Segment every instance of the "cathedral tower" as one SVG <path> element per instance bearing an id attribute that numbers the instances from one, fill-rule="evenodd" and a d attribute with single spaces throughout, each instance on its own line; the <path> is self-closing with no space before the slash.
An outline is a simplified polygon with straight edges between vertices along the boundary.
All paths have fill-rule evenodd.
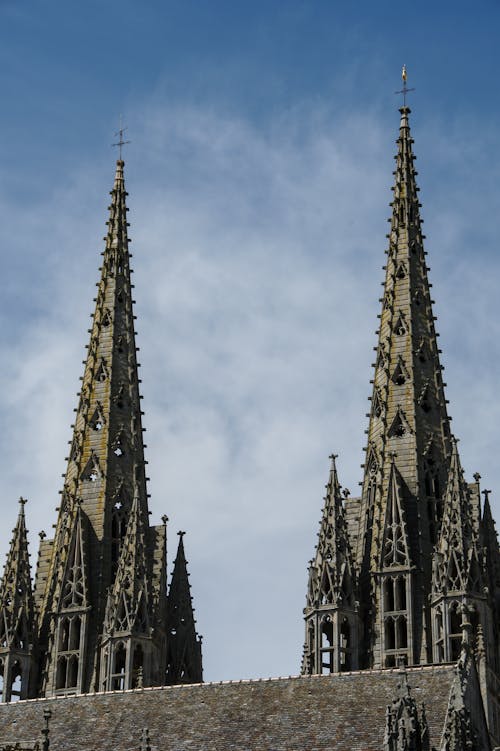
<path id="1" fill-rule="evenodd" d="M 335 467 L 330 477 L 315 558 L 311 563 L 305 612 L 306 630 L 303 669 L 305 673 L 337 672 L 355 667 L 378 668 L 457 661 L 464 639 L 476 650 L 480 641 L 491 676 L 498 673 L 499 575 L 499 549 L 488 500 L 482 510 L 478 474 L 472 484 L 465 481 L 448 415 L 424 248 L 408 106 L 400 108 L 400 123 L 384 286 L 378 333 L 361 498 L 342 497 Z M 346 626 L 342 635 L 335 624 L 338 620 Z"/>
<path id="2" fill-rule="evenodd" d="M 42 535 L 32 603 L 23 508 L 20 513 L 3 583 L 0 619 L 7 633 L 0 654 L 4 671 L 3 701 L 11 700 L 11 674 L 21 663 L 28 680 L 24 681 L 21 696 L 55 696 L 167 684 L 167 629 L 166 516 L 158 527 L 149 525 L 148 496 L 134 321 L 124 169 L 124 161 L 118 159 L 109 209 L 109 220 L 87 354 L 76 413 L 54 539 Z M 201 681 L 201 646 L 193 626 L 187 637 L 194 643 L 187 646 L 199 655 L 199 669 L 195 679 Z M 23 596 L 6 596 L 13 575 L 21 579 Z M 22 628 L 24 637 L 14 639 L 11 631 Z"/>

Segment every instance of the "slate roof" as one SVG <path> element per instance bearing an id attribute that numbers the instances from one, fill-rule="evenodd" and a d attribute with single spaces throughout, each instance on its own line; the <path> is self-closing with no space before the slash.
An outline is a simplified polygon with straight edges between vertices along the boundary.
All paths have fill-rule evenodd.
<path id="1" fill-rule="evenodd" d="M 50 723 L 50 751 L 94 751 L 102 749 L 121 751 L 140 749 L 142 729 L 148 726 L 152 751 L 292 751 L 382 751 L 386 708 L 396 696 L 401 674 L 399 670 L 374 670 L 325 676 L 305 676 L 265 680 L 187 685 L 51 699 L 40 699 L 0 705 L 0 745 L 32 742 L 39 737 L 45 709 L 50 708 L 52 715 Z M 412 695 L 420 706 L 425 701 L 431 744 L 439 747 L 450 689 L 455 673 L 455 665 L 408 668 L 407 675 Z"/>

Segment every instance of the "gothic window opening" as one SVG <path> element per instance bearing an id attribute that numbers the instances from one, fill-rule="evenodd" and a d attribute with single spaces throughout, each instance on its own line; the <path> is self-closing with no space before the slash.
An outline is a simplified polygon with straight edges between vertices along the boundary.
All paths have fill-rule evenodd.
<path id="1" fill-rule="evenodd" d="M 406 665 L 408 658 L 408 623 L 406 615 L 401 614 L 397 616 L 390 616 L 385 619 L 384 629 L 385 665 L 387 667 L 395 666 L 403 660 Z"/>
<path id="2" fill-rule="evenodd" d="M 126 656 L 126 649 L 124 644 L 120 641 L 115 650 L 113 660 L 113 671 L 111 677 L 111 690 L 125 690 L 125 678 Z"/>
<path id="3" fill-rule="evenodd" d="M 323 619 L 321 626 L 321 654 L 320 658 L 321 674 L 329 674 L 334 672 L 334 653 L 333 624 L 330 617 L 328 616 Z"/>
<path id="4" fill-rule="evenodd" d="M 96 457 L 92 454 L 87 463 L 81 475 L 81 477 L 84 481 L 95 482 L 99 479 L 100 475 L 98 461 Z"/>
<path id="5" fill-rule="evenodd" d="M 103 360 L 102 358 L 95 376 L 96 380 L 97 381 L 102 383 L 105 382 L 108 376 L 108 373 L 104 359 Z"/>
<path id="6" fill-rule="evenodd" d="M 89 422 L 91 427 L 94 431 L 99 432 L 103 429 L 104 425 L 104 420 L 101 411 L 99 407 L 97 407 L 94 412 Z"/>
<path id="7" fill-rule="evenodd" d="M 378 418 L 380 418 L 382 414 L 382 404 L 378 390 L 375 390 L 372 403 L 372 411 L 374 415 Z"/>
<path id="8" fill-rule="evenodd" d="M 405 278 L 407 274 L 406 265 L 402 262 L 403 263 L 400 263 L 397 269 L 396 274 L 397 279 L 401 280 Z"/>
<path id="9" fill-rule="evenodd" d="M 442 662 L 445 660 L 444 637 L 443 619 L 443 615 L 440 608 L 436 611 L 435 618 L 435 636 L 436 654 L 437 662 Z"/>
<path id="10" fill-rule="evenodd" d="M 402 610 L 406 610 L 407 606 L 407 596 L 406 581 L 406 577 L 401 576 L 396 579 L 396 609 L 401 611 Z"/>
<path id="11" fill-rule="evenodd" d="M 103 316 L 101 323 L 103 327 L 107 327 L 109 326 L 111 322 L 111 318 L 110 314 L 108 310 L 106 310 Z"/>
<path id="12" fill-rule="evenodd" d="M 395 384 L 400 386 L 405 384 L 407 379 L 407 375 L 406 370 L 401 360 L 397 365 L 393 373 L 392 379 Z"/>
<path id="13" fill-rule="evenodd" d="M 406 611 L 407 607 L 407 587 L 406 576 L 402 575 L 395 577 L 384 577 L 383 584 L 383 592 L 384 612 L 389 613 L 393 612 Z"/>
<path id="14" fill-rule="evenodd" d="M 20 663 L 17 659 L 13 665 L 11 669 L 10 684 L 10 701 L 13 702 L 19 701 L 21 697 L 22 687 L 22 668 Z"/>
<path id="15" fill-rule="evenodd" d="M 395 622 L 393 618 L 387 618 L 385 624 L 385 646 L 386 650 L 394 650 L 396 643 L 396 635 Z"/>
<path id="16" fill-rule="evenodd" d="M 401 314 L 398 319 L 395 325 L 394 330 L 395 334 L 398 336 L 403 336 L 406 332 L 407 331 L 402 314 Z"/>
<path id="17" fill-rule="evenodd" d="M 340 669 L 342 672 L 351 670 L 352 668 L 351 632 L 351 628 L 348 619 L 344 616 L 340 628 Z"/>
<path id="18" fill-rule="evenodd" d="M 462 629 L 461 625 L 462 621 L 461 610 L 460 604 L 455 600 L 450 606 L 449 611 L 449 652 L 451 661 L 457 661 L 459 658 L 461 650 L 462 638 Z"/>
<path id="19" fill-rule="evenodd" d="M 58 653 L 56 667 L 56 690 L 60 690 L 77 689 L 82 629 L 82 617 L 78 614 L 61 616 L 58 628 Z"/>
<path id="20" fill-rule="evenodd" d="M 384 608 L 385 612 L 391 612 L 395 610 L 395 601 L 394 584 L 394 580 L 391 576 L 384 579 L 383 587 L 384 589 Z"/>

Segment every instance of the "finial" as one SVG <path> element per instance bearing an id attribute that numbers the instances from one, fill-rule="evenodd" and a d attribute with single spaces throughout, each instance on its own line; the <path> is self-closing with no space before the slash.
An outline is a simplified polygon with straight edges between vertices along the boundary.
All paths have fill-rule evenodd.
<path id="1" fill-rule="evenodd" d="M 165 513 L 161 518 L 161 520 L 164 526 L 166 526 L 166 525 L 169 520 L 168 516 Z"/>
<path id="2" fill-rule="evenodd" d="M 180 538 L 182 539 L 182 537 L 187 533 L 184 531 L 178 531 L 177 533 Z"/>
<path id="3" fill-rule="evenodd" d="M 484 489 L 482 492 L 485 498 L 485 504 L 488 503 L 489 503 L 489 496 L 492 491 L 487 489 Z"/>
<path id="4" fill-rule="evenodd" d="M 22 497 L 20 497 L 19 500 L 19 504 L 20 504 L 23 509 L 25 507 L 23 506 L 27 503 L 27 499 L 25 499 Z"/>
<path id="5" fill-rule="evenodd" d="M 473 479 L 477 482 L 475 483 L 479 483 L 481 476 L 479 472 L 475 472 L 473 476 Z"/>
<path id="6" fill-rule="evenodd" d="M 391 460 L 391 464 L 395 464 L 395 460 L 397 457 L 397 452 L 393 451 L 392 450 L 389 454 L 389 456 Z"/>
<path id="7" fill-rule="evenodd" d="M 122 120 L 122 116 L 120 113 L 120 126 L 118 131 L 113 135 L 119 136 L 119 140 L 111 146 L 119 148 L 119 160 L 122 161 L 122 147 L 130 142 L 129 140 L 125 141 L 123 138 L 124 133 L 129 128 L 123 127 Z"/>
<path id="8" fill-rule="evenodd" d="M 42 529 L 39 533 L 39 537 L 42 542 L 46 537 L 47 535 L 45 531 L 43 530 Z"/>
<path id="9" fill-rule="evenodd" d="M 347 499 L 350 495 L 350 491 L 349 489 L 345 487 L 342 492 L 345 499 Z"/>
<path id="10" fill-rule="evenodd" d="M 408 92 L 416 90 L 413 88 L 408 88 L 407 83 L 407 71 L 405 63 L 402 68 L 402 75 L 403 87 L 401 90 L 394 92 L 397 94 L 403 94 L 403 108 L 406 108 L 406 97 Z"/>

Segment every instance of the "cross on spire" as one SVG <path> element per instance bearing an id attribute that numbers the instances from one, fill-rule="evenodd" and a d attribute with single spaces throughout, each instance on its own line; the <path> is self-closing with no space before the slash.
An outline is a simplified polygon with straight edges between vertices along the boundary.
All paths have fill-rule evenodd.
<path id="1" fill-rule="evenodd" d="M 406 65 L 403 65 L 402 72 L 403 87 L 401 90 L 394 92 L 397 94 L 403 94 L 403 106 L 406 107 L 406 97 L 408 92 L 416 90 L 413 88 L 408 88 L 407 83 L 407 72 Z"/>
<path id="2" fill-rule="evenodd" d="M 119 160 L 122 161 L 122 150 L 123 146 L 130 143 L 130 140 L 124 140 L 123 136 L 127 128 L 123 126 L 122 121 L 122 117 L 120 114 L 120 126 L 118 131 L 116 131 L 114 135 L 119 137 L 119 140 L 111 146 L 119 148 Z"/>

